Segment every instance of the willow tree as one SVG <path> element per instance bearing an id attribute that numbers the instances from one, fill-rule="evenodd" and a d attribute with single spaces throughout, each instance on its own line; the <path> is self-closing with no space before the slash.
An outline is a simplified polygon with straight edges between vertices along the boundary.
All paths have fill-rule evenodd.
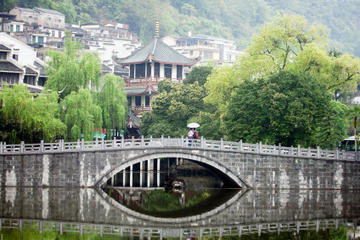
<path id="1" fill-rule="evenodd" d="M 1 124 L 0 129 L 0 138 L 4 141 L 15 143 L 20 141 L 31 142 L 38 142 L 41 140 L 52 141 L 57 137 L 63 137 L 65 126 L 58 117 L 58 98 L 57 93 L 42 93 L 34 98 L 25 85 L 19 85 L 15 84 L 12 88 L 4 87 L 0 94 L 0 100 L 1 104 L 0 113 Z"/>
<path id="2" fill-rule="evenodd" d="M 101 128 L 102 126 L 101 108 L 93 102 L 93 97 L 91 93 L 88 89 L 81 89 L 77 92 L 73 92 L 67 96 L 65 98 L 61 103 L 62 113 L 62 117 L 63 121 L 66 125 L 67 129 L 67 140 L 74 140 L 82 138 L 86 140 L 93 140 L 94 128 Z"/>
<path id="3" fill-rule="evenodd" d="M 99 85 L 101 73 L 101 62 L 98 56 L 92 53 L 81 51 L 82 47 L 80 43 L 68 37 L 65 40 L 65 52 L 55 51 L 49 51 L 48 54 L 50 60 L 46 69 L 48 77 L 45 88 L 57 91 L 60 93 L 60 97 L 63 99 L 73 91 L 77 91 L 82 88 L 98 89 Z"/>
<path id="4" fill-rule="evenodd" d="M 102 110 L 103 126 L 108 130 L 106 131 L 112 130 L 114 135 L 116 129 L 122 129 L 124 126 L 127 110 L 127 101 L 126 94 L 122 88 L 124 87 L 124 83 L 121 78 L 112 74 L 108 74 L 104 76 L 104 84 L 101 90 L 98 94 L 98 104 Z M 108 134 L 107 136 L 108 140 L 112 135 Z"/>

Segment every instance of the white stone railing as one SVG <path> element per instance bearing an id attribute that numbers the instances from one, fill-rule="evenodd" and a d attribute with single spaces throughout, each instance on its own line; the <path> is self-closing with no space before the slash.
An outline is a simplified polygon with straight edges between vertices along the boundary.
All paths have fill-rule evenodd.
<path id="1" fill-rule="evenodd" d="M 220 226 L 214 226 L 204 227 L 206 226 L 178 227 L 174 226 L 174 228 L 150 226 L 146 227 L 136 226 L 122 226 L 103 224 L 99 224 L 59 221 L 40 220 L 32 219 L 0 218 L 0 226 L 4 229 L 16 229 L 20 231 L 27 230 L 37 230 L 41 233 L 45 231 L 54 231 L 63 234 L 68 232 L 77 233 L 81 235 L 86 234 L 98 234 L 101 236 L 106 235 L 140 237 L 140 239 L 147 237 L 152 237 L 162 239 L 165 237 L 177 237 L 180 239 L 191 237 L 198 237 L 201 239 L 204 237 L 222 237 L 226 236 L 259 235 L 269 233 L 292 232 L 298 232 L 308 230 L 312 230 L 317 232 L 321 229 L 338 229 L 340 224 L 353 227 L 354 223 L 346 219 L 328 219 L 293 221 L 266 223 L 242 224 L 235 224 Z M 352 219 L 352 221 L 358 221 L 358 219 Z"/>
<path id="2" fill-rule="evenodd" d="M 44 143 L 42 140 L 40 143 L 32 144 L 24 144 L 26 143 L 8 145 L 4 142 L 0 142 L 0 154 L 4 155 L 9 154 L 21 154 L 44 153 L 69 152 L 75 152 L 99 150 L 121 149 L 140 148 L 158 148 L 169 147 L 192 148 L 208 150 L 212 150 L 227 151 L 249 153 L 271 155 L 276 155 L 294 157 L 311 158 L 335 160 L 346 160 L 353 161 L 357 160 L 354 152 L 334 150 L 315 149 L 296 147 L 284 147 L 280 145 L 264 145 L 261 143 L 253 144 L 243 143 L 242 141 L 236 142 L 212 140 L 208 140 L 204 138 L 193 140 L 189 140 L 183 137 L 179 138 L 163 138 L 151 138 L 129 139 L 123 139 L 103 140 L 89 141 L 79 140 L 76 142 L 66 142 L 62 139 L 55 143 Z"/>

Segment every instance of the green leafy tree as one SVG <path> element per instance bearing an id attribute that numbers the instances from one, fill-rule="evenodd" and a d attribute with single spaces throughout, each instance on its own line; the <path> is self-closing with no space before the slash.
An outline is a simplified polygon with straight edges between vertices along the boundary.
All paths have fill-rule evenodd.
<path id="1" fill-rule="evenodd" d="M 327 113 L 326 115 L 320 123 L 318 128 L 316 129 L 315 138 L 315 145 L 319 146 L 323 148 L 335 149 L 341 141 L 347 137 L 347 131 L 348 123 L 346 119 L 346 115 L 348 111 L 348 107 L 340 102 L 336 101 L 331 101 L 328 109 L 326 109 Z"/>
<path id="2" fill-rule="evenodd" d="M 268 80 L 260 79 L 257 81 L 246 81 L 240 85 L 231 98 L 225 118 L 225 123 L 228 139 L 237 141 L 241 139 L 247 142 L 263 142 L 269 144 L 275 144 L 280 143 L 287 146 L 295 145 L 299 144 L 303 146 L 312 146 L 316 145 L 315 134 L 324 118 L 328 115 L 326 110 L 329 109 L 330 97 L 323 85 L 315 79 L 308 75 L 296 75 L 290 72 L 283 71 L 272 76 Z"/>
<path id="3" fill-rule="evenodd" d="M 214 69 L 210 75 L 207 78 L 205 85 L 206 91 L 207 89 L 207 94 L 204 99 L 205 105 L 204 109 L 199 115 L 197 120 L 200 124 L 200 130 L 203 136 L 210 139 L 221 139 L 224 135 L 224 128 L 223 119 L 225 114 L 227 110 L 227 105 L 234 90 L 241 82 L 238 76 L 237 70 L 231 66 L 225 66 L 223 67 Z"/>
<path id="4" fill-rule="evenodd" d="M 16 6 L 16 0 L 2 0 L 0 3 L 0 12 L 5 12 L 10 10 L 14 7 Z"/>
<path id="5" fill-rule="evenodd" d="M 102 128 L 102 123 L 101 108 L 94 103 L 92 93 L 87 89 L 81 89 L 77 92 L 73 92 L 67 96 L 65 98 L 61 103 L 62 113 L 62 118 L 67 128 L 67 140 L 74 140 L 82 138 L 86 140 L 92 140 L 95 128 Z"/>
<path id="6" fill-rule="evenodd" d="M 142 118 L 141 128 L 146 136 L 157 136 L 166 135 L 174 137 L 184 136 L 187 131 L 186 125 L 190 119 L 198 115 L 204 106 L 203 101 L 205 94 L 205 89 L 197 84 L 185 84 L 187 85 L 172 83 L 168 80 L 164 80 L 159 83 L 159 88 L 160 94 L 154 97 L 152 103 L 152 112 L 144 115 Z"/>
<path id="7" fill-rule="evenodd" d="M 346 113 L 346 119 L 348 119 L 351 123 L 352 128 L 353 130 L 353 134 L 355 141 L 355 150 L 356 152 L 358 148 L 357 147 L 358 140 L 357 129 L 358 124 L 360 115 L 360 106 L 355 105 L 355 106 L 350 107 Z"/>
<path id="8" fill-rule="evenodd" d="M 246 79 L 249 80 L 262 78 L 278 72 L 285 69 L 294 57 L 298 55 L 304 48 L 307 44 L 314 43 L 320 46 L 326 46 L 328 33 L 326 28 L 321 25 L 316 25 L 308 26 L 306 19 L 302 16 L 294 15 L 292 16 L 286 14 L 282 15 L 276 15 L 272 22 L 266 23 L 258 35 L 253 38 L 251 44 L 247 49 L 247 53 L 240 58 L 238 66 L 239 67 L 242 79 Z"/>
<path id="9" fill-rule="evenodd" d="M 121 78 L 112 74 L 108 74 L 104 76 L 104 84 L 101 90 L 98 94 L 98 104 L 102 110 L 103 126 L 109 131 L 111 128 L 114 132 L 115 129 L 120 129 L 124 128 L 126 113 L 127 103 L 126 94 L 122 89 L 125 85 Z M 109 140 L 112 136 L 108 133 L 107 137 Z"/>
<path id="10" fill-rule="evenodd" d="M 290 70 L 300 73 L 305 72 L 309 73 L 320 81 L 325 84 L 326 88 L 332 93 L 339 91 L 343 93 L 353 92 L 356 91 L 358 83 L 360 82 L 360 59 L 357 58 L 349 54 L 335 55 L 329 55 L 325 48 L 321 48 L 315 44 L 311 43 L 306 45 L 303 50 L 295 57 L 293 62 L 289 67 Z"/>
<path id="11" fill-rule="evenodd" d="M 50 58 L 46 71 L 48 75 L 48 79 L 46 83 L 45 88 L 60 92 L 61 99 L 63 99 L 73 91 L 78 91 L 79 89 L 88 87 L 92 89 L 97 89 L 99 85 L 101 73 L 101 62 L 97 55 L 90 53 L 83 52 L 81 49 L 81 44 L 68 37 L 65 40 L 65 52 L 53 51 L 49 51 L 48 54 Z"/>
<path id="12" fill-rule="evenodd" d="M 196 82 L 200 85 L 203 86 L 205 83 L 207 79 L 207 78 L 211 73 L 213 69 L 214 68 L 210 65 L 206 65 L 204 66 L 200 66 L 192 68 L 188 75 L 184 81 L 185 84 L 192 84 Z"/>
<path id="13" fill-rule="evenodd" d="M 57 137 L 63 136 L 65 128 L 65 126 L 58 117 L 58 98 L 57 93 L 43 93 L 34 98 L 25 85 L 15 85 L 11 88 L 5 86 L 0 93 L 0 101 L 2 106 L 0 109 L 0 117 L 3 123 L 0 127 L 0 137 L 5 141 L 12 143 L 16 143 L 20 141 L 33 142 L 38 142 L 42 140 L 49 142 L 53 141 Z"/>

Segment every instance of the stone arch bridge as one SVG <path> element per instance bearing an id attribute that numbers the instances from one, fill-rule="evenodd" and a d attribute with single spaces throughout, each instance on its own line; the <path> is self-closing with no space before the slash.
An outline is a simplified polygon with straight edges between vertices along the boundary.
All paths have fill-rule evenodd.
<path id="1" fill-rule="evenodd" d="M 137 187 L 156 187 L 160 186 L 161 159 L 187 159 L 210 166 L 237 184 L 240 188 L 259 188 L 348 189 L 360 188 L 360 161 L 357 161 L 353 153 L 318 149 L 306 149 L 299 147 L 268 146 L 261 143 L 251 144 L 240 142 L 215 141 L 202 138 L 191 142 L 183 138 L 163 138 L 135 139 L 122 139 L 116 140 L 84 142 L 86 141 L 49 143 L 8 145 L 0 142 L 0 178 L 2 186 L 61 186 L 94 187 L 113 183 L 117 178 L 122 177 L 122 186 Z M 140 169 L 140 174 L 135 175 L 134 169 Z M 133 185 L 135 176 L 137 180 L 137 186 Z"/>

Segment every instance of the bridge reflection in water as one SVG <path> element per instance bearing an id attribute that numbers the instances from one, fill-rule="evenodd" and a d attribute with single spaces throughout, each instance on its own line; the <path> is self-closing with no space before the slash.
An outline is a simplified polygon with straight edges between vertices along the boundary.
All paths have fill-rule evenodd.
<path id="1" fill-rule="evenodd" d="M 359 191 L 280 190 L 274 191 L 268 191 L 252 190 L 240 192 L 227 201 L 216 208 L 193 216 L 175 218 L 167 217 L 156 217 L 136 212 L 124 206 L 120 206 L 109 200 L 106 193 L 90 188 L 1 188 L 0 212 L 0 229 L 18 229 L 22 230 L 36 227 L 41 231 L 77 232 L 81 234 L 92 233 L 103 235 L 110 235 L 164 238 L 171 237 L 185 238 L 189 236 L 196 236 L 200 238 L 211 236 L 237 236 L 249 234 L 256 234 L 260 235 L 264 233 L 290 231 L 299 232 L 303 230 L 317 230 L 336 228 L 341 224 L 351 223 L 356 226 L 360 215 L 360 196 Z"/>

